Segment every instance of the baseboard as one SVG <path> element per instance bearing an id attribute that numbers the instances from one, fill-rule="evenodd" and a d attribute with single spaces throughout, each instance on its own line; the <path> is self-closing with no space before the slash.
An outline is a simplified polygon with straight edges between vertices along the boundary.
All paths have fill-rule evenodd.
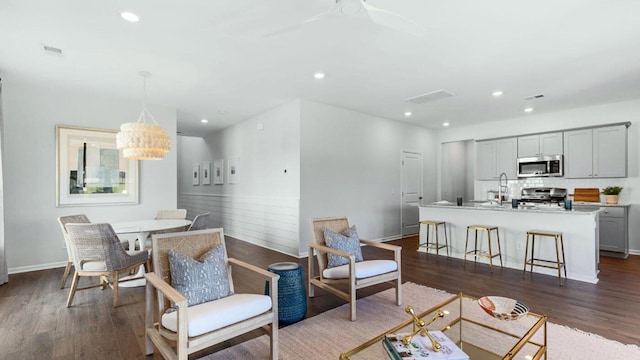
<path id="1" fill-rule="evenodd" d="M 371 241 L 379 242 L 382 243 L 390 241 L 402 239 L 404 237 L 401 235 L 393 235 L 395 236 L 391 236 L 377 239 L 371 239 Z M 304 252 L 302 252 L 299 257 L 300 258 L 304 258 L 308 257 L 308 251 Z"/>
<path id="2" fill-rule="evenodd" d="M 253 244 L 267 249 L 285 254 L 299 259 L 308 257 L 308 251 L 302 252 L 298 255 L 288 253 L 266 246 L 263 244 L 251 241 L 235 235 L 230 233 L 225 233 L 225 235 L 241 241 Z M 386 242 L 394 240 L 398 240 L 403 238 L 401 234 L 377 239 L 371 239 L 371 241 L 380 242 Z"/>
<path id="3" fill-rule="evenodd" d="M 255 242 L 232 233 L 226 233 L 225 231 L 225 236 L 226 236 L 245 242 L 258 246 L 274 251 L 290 256 L 298 258 L 302 258 L 307 256 L 300 256 L 282 251 L 281 250 L 269 247 L 264 244 L 259 242 Z"/>
<path id="4" fill-rule="evenodd" d="M 640 255 L 640 250 L 634 250 L 630 249 L 629 251 L 629 255 Z"/>
<path id="5" fill-rule="evenodd" d="M 612 252 L 603 250 L 599 250 L 599 255 L 602 256 L 620 258 L 625 259 L 627 258 L 629 254 L 627 252 L 627 254 L 619 252 Z"/>
<path id="6" fill-rule="evenodd" d="M 8 274 L 14 274 L 35 271 L 51 269 L 55 268 L 66 267 L 67 263 L 66 261 L 62 262 L 58 262 L 41 264 L 36 265 L 24 266 L 20 267 L 8 268 Z"/>
<path id="7" fill-rule="evenodd" d="M 13 274 L 29 272 L 34 271 L 44 270 L 56 268 L 65 267 L 67 263 L 66 261 L 62 262 L 57 262 L 34 265 L 10 268 L 8 270 L 8 274 Z M 246 242 L 272 250 L 278 252 L 291 256 L 298 258 L 304 258 L 308 257 L 308 252 L 303 252 L 298 255 L 288 253 L 275 249 L 265 246 L 262 244 L 250 241 L 234 235 L 228 233 L 224 234 L 235 239 Z M 403 239 L 402 235 L 396 235 L 377 239 L 372 239 L 372 241 L 381 242 L 386 242 L 394 240 Z M 639 251 L 637 255 L 640 255 Z"/>

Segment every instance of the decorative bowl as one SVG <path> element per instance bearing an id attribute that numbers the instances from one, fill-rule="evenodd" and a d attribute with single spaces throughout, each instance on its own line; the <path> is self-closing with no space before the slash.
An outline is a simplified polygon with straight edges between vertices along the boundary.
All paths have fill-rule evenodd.
<path id="1" fill-rule="evenodd" d="M 496 296 L 486 296 L 477 300 L 482 309 L 488 314 L 496 318 L 503 320 L 516 320 L 525 315 L 530 311 L 528 306 L 516 300 L 508 298 Z"/>

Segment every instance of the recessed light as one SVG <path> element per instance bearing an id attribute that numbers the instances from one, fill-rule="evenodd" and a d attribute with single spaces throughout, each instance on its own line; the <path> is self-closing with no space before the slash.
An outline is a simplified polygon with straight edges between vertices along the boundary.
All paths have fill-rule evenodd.
<path id="1" fill-rule="evenodd" d="M 524 109 L 525 110 L 523 111 L 528 113 L 533 111 L 534 109 L 532 107 L 528 107 Z"/>
<path id="2" fill-rule="evenodd" d="M 491 94 L 495 97 L 498 97 L 503 95 L 503 92 L 501 91 L 495 91 Z"/>
<path id="3" fill-rule="evenodd" d="M 134 23 L 139 21 L 139 17 L 135 14 L 131 12 L 130 12 L 125 11 L 120 13 L 120 16 L 124 19 L 130 22 L 134 22 Z"/>
<path id="4" fill-rule="evenodd" d="M 450 123 L 449 122 L 445 122 L 441 124 L 443 125 L 442 126 L 446 127 L 450 126 Z"/>
<path id="5" fill-rule="evenodd" d="M 314 78 L 318 79 L 322 79 L 325 78 L 325 74 L 321 72 L 318 72 L 314 74 Z"/>
<path id="6" fill-rule="evenodd" d="M 403 114 L 407 117 L 409 117 L 413 115 L 412 112 L 408 111 Z"/>
<path id="7" fill-rule="evenodd" d="M 208 119 L 201 119 L 201 123 L 206 123 L 204 124 L 208 123 Z"/>

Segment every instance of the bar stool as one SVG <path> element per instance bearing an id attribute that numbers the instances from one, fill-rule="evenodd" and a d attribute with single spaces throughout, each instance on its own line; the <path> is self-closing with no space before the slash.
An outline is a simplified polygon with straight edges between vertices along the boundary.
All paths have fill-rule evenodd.
<path id="1" fill-rule="evenodd" d="M 492 272 L 492 259 L 497 256 L 500 260 L 500 266 L 503 267 L 500 244 L 499 233 L 497 226 L 476 225 L 467 226 L 464 263 L 463 266 L 466 267 L 467 256 L 474 256 L 474 262 L 477 262 L 477 258 L 480 257 L 489 258 L 490 271 Z M 482 250 L 478 248 L 478 231 L 486 231 L 487 233 L 488 251 Z M 475 230 L 475 236 L 474 249 L 469 251 L 468 250 L 469 234 L 469 230 Z M 491 239 L 491 231 L 495 231 L 497 241 L 498 249 L 497 253 L 492 252 Z"/>
<path id="2" fill-rule="evenodd" d="M 563 233 L 559 232 L 535 230 L 527 231 L 527 237 L 525 249 L 525 258 L 522 277 L 524 278 L 526 273 L 526 266 L 530 264 L 530 271 L 533 272 L 533 266 L 543 267 L 553 269 L 557 269 L 558 273 L 559 285 L 562 286 L 561 268 L 564 268 L 565 279 L 567 278 L 563 240 Z M 536 236 L 551 237 L 555 239 L 555 247 L 556 259 L 554 260 L 539 259 L 534 257 L 535 242 Z M 529 248 L 529 239 L 531 235 L 531 257 L 527 259 Z M 560 250 L 562 255 L 562 261 L 560 261 Z M 559 239 L 560 249 L 558 247 L 558 241 Z"/>
<path id="3" fill-rule="evenodd" d="M 420 221 L 420 226 L 425 225 L 427 226 L 426 230 L 427 234 L 425 243 L 421 243 L 419 239 L 418 248 L 422 247 L 426 248 L 428 253 L 429 249 L 433 249 L 436 251 L 436 255 L 439 255 L 439 250 L 442 248 L 446 248 L 445 250 L 448 258 L 449 256 L 450 258 L 449 251 L 448 239 L 446 227 L 446 222 L 441 221 L 424 220 L 426 221 Z M 438 230 L 439 226 L 442 226 L 444 230 L 444 235 L 445 243 L 440 245 L 439 240 L 439 234 Z M 435 227 L 434 228 L 434 232 L 435 242 L 429 242 L 429 235 L 431 226 Z"/>

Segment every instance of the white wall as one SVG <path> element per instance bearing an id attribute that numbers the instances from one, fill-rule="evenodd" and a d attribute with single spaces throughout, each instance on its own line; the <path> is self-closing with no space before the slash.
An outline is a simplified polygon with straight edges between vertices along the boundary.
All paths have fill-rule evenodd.
<path id="1" fill-rule="evenodd" d="M 271 110 L 235 125 L 219 131 L 204 139 L 198 138 L 181 137 L 180 144 L 178 183 L 180 193 L 218 194 L 252 196 L 299 197 L 299 166 L 300 135 L 299 124 L 300 118 L 299 101 L 296 100 Z M 225 174 L 224 185 L 192 185 L 191 170 L 193 164 L 201 164 L 206 161 L 213 163 L 217 159 L 225 159 L 225 173 L 228 167 L 228 159 L 232 157 L 239 157 L 239 184 L 229 184 L 227 173 Z M 262 130 L 258 130 L 258 124 L 262 124 Z"/>
<path id="2" fill-rule="evenodd" d="M 191 213 L 208 211 L 212 213 L 212 226 L 222 226 L 229 235 L 296 256 L 306 256 L 308 243 L 310 239 L 309 219 L 317 217 L 347 215 L 351 222 L 358 225 L 362 238 L 377 239 L 388 239 L 401 237 L 400 216 L 400 166 L 401 150 L 421 152 L 424 157 L 424 201 L 433 201 L 436 197 L 436 183 L 435 162 L 436 144 L 432 131 L 401 123 L 306 100 L 297 100 L 216 133 L 206 139 L 179 137 L 179 207 L 187 208 Z M 223 185 L 192 186 L 190 176 L 192 164 L 223 158 L 226 162 L 229 156 L 240 156 L 240 183 Z M 258 124 L 262 124 L 263 130 L 257 130 Z"/>
<path id="3" fill-rule="evenodd" d="M 308 223 L 312 218 L 332 216 L 348 216 L 350 223 L 357 225 L 361 237 L 369 240 L 397 238 L 401 236 L 400 206 L 401 202 L 401 150 L 422 152 L 424 161 L 424 201 L 434 201 L 436 197 L 436 156 L 438 144 L 432 131 L 403 123 L 389 120 L 307 100 L 301 100 L 301 160 L 300 253 L 306 253 L 311 236 Z"/>
<path id="4" fill-rule="evenodd" d="M 68 207 L 56 207 L 56 152 L 55 125 L 66 125 L 117 130 L 122 122 L 136 121 L 141 109 L 140 100 L 124 100 L 86 91 L 63 89 L 37 85 L 26 80 L 3 76 L 4 133 L 3 166 L 5 196 L 4 200 L 5 240 L 8 267 L 10 272 L 26 271 L 64 265 L 67 259 L 63 237 L 56 220 L 59 216 L 84 213 L 94 222 L 120 221 L 152 218 L 158 208 L 176 208 L 176 152 L 175 148 L 176 120 L 175 110 L 148 104 L 149 110 L 172 138 L 172 151 L 161 161 L 140 161 L 140 173 L 139 205 L 123 205 Z"/>
<path id="5" fill-rule="evenodd" d="M 439 199 L 455 202 L 458 197 L 462 197 L 464 201 L 473 199 L 474 195 L 474 181 L 472 172 L 474 159 L 473 152 L 470 153 L 469 149 L 473 149 L 473 141 L 457 141 L 442 144 L 441 153 L 441 169 L 439 177 L 442 185 Z"/>
<path id="6" fill-rule="evenodd" d="M 442 130 L 438 133 L 439 143 L 461 140 L 472 139 L 480 140 L 489 138 L 515 136 L 526 134 L 624 122 L 633 123 L 628 129 L 628 177 L 611 179 L 545 179 L 513 180 L 509 181 L 512 194 L 518 195 L 521 187 L 536 186 L 551 186 L 567 188 L 570 193 L 577 187 L 593 187 L 601 188 L 612 185 L 619 185 L 625 188 L 620 195 L 620 202 L 632 204 L 629 216 L 630 252 L 640 254 L 640 158 L 639 154 L 640 126 L 640 100 L 634 100 L 573 109 L 559 112 L 543 114 L 531 114 L 489 123 Z M 497 182 L 491 181 L 475 181 L 475 195 L 477 199 L 484 199 L 487 189 L 497 189 Z"/>
<path id="7" fill-rule="evenodd" d="M 300 102 L 296 100 L 217 132 L 205 139 L 185 137 L 180 137 L 179 144 L 180 148 L 178 166 L 179 207 L 187 209 L 190 217 L 198 213 L 211 212 L 210 227 L 224 227 L 225 233 L 236 238 L 274 249 L 298 257 L 298 233 L 300 182 Z M 212 163 L 218 159 L 224 159 L 225 172 L 223 185 L 192 185 L 191 173 L 193 164 Z M 228 160 L 232 157 L 239 157 L 239 183 L 230 184 L 228 176 Z"/>

